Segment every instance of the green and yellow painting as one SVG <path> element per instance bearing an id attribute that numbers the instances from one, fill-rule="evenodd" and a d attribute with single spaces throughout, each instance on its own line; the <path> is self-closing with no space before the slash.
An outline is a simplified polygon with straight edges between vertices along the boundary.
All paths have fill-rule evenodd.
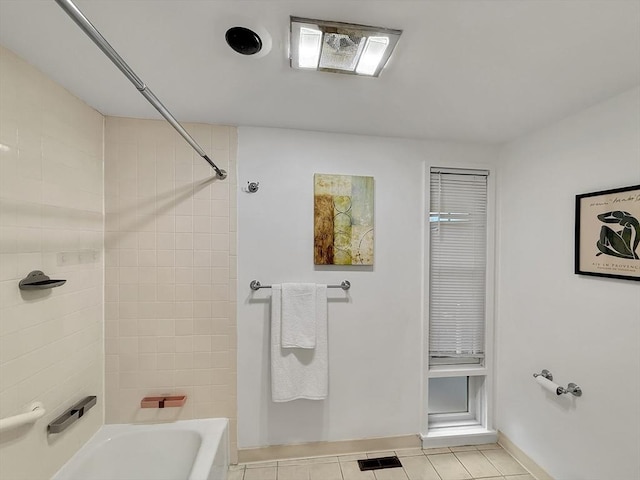
<path id="1" fill-rule="evenodd" d="M 373 265 L 374 253 L 374 177 L 319 174 L 314 174 L 314 264 L 319 265 Z"/>

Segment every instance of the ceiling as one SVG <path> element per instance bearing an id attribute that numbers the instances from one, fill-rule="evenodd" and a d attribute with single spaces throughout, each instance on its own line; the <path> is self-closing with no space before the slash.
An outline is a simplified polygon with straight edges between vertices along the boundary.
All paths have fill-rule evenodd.
<path id="1" fill-rule="evenodd" d="M 146 84 L 180 121 L 293 128 L 334 132 L 489 143 L 508 141 L 640 84 L 640 0 L 424 0 L 420 1 L 306 0 L 77 0 L 76 4 Z M 9 48 L 105 115 L 160 118 L 156 111 L 52 0 L 0 0 L 0 43 Z M 289 15 L 387 27 L 404 31 L 389 63 L 378 79 L 290 69 L 288 62 Z M 244 57 L 232 51 L 223 40 L 227 28 L 238 25 L 269 32 L 273 44 L 270 52 L 260 58 Z"/>

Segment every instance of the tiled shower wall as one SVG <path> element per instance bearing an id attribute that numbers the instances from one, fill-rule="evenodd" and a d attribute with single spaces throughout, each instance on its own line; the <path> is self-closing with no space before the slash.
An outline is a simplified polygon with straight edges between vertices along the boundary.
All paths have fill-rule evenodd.
<path id="1" fill-rule="evenodd" d="M 167 419 L 226 417 L 231 420 L 231 451 L 234 459 L 236 450 L 236 200 L 236 170 L 237 130 L 232 127 L 185 123 L 186 129 L 219 166 L 230 173 L 226 180 L 215 179 L 213 170 L 166 122 L 107 117 L 105 131 L 106 284 L 105 289 L 106 381 L 106 423 L 139 422 Z M 182 408 L 140 409 L 140 399 L 146 395 L 188 394 L 187 404 Z"/>
<path id="2" fill-rule="evenodd" d="M 13 429 L 0 435 L 0 478 L 37 480 L 49 478 L 103 423 L 103 144 L 104 117 L 9 51 L 0 46 L 0 418 L 23 413 L 34 400 L 43 402 L 47 414 L 32 426 Z M 61 435 L 47 435 L 46 425 L 79 400 L 88 395 L 97 395 L 99 404 Z M 40 291 L 20 291 L 17 283 L 32 270 L 42 270 L 52 278 L 67 279 L 66 284 L 58 288 Z"/>

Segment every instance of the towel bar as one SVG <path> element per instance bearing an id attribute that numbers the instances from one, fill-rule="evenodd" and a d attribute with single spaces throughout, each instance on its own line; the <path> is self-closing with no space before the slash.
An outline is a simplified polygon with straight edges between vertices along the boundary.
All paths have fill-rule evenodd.
<path id="1" fill-rule="evenodd" d="M 258 280 L 252 280 L 250 283 L 250 288 L 255 291 L 264 288 L 272 288 L 272 285 L 262 285 Z M 327 285 L 327 288 L 340 288 L 346 291 L 350 289 L 351 284 L 348 280 L 344 280 L 338 285 Z"/>

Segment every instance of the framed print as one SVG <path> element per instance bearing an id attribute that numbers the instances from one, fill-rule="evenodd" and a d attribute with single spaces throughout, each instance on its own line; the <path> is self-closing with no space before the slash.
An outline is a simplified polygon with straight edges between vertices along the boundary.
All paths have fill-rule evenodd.
<path id="1" fill-rule="evenodd" d="M 640 184 L 628 187 L 576 195 L 575 244 L 575 273 L 580 274 L 640 281 Z"/>
<path id="2" fill-rule="evenodd" d="M 314 174 L 314 265 L 373 265 L 374 257 L 374 178 L 369 176 Z"/>

